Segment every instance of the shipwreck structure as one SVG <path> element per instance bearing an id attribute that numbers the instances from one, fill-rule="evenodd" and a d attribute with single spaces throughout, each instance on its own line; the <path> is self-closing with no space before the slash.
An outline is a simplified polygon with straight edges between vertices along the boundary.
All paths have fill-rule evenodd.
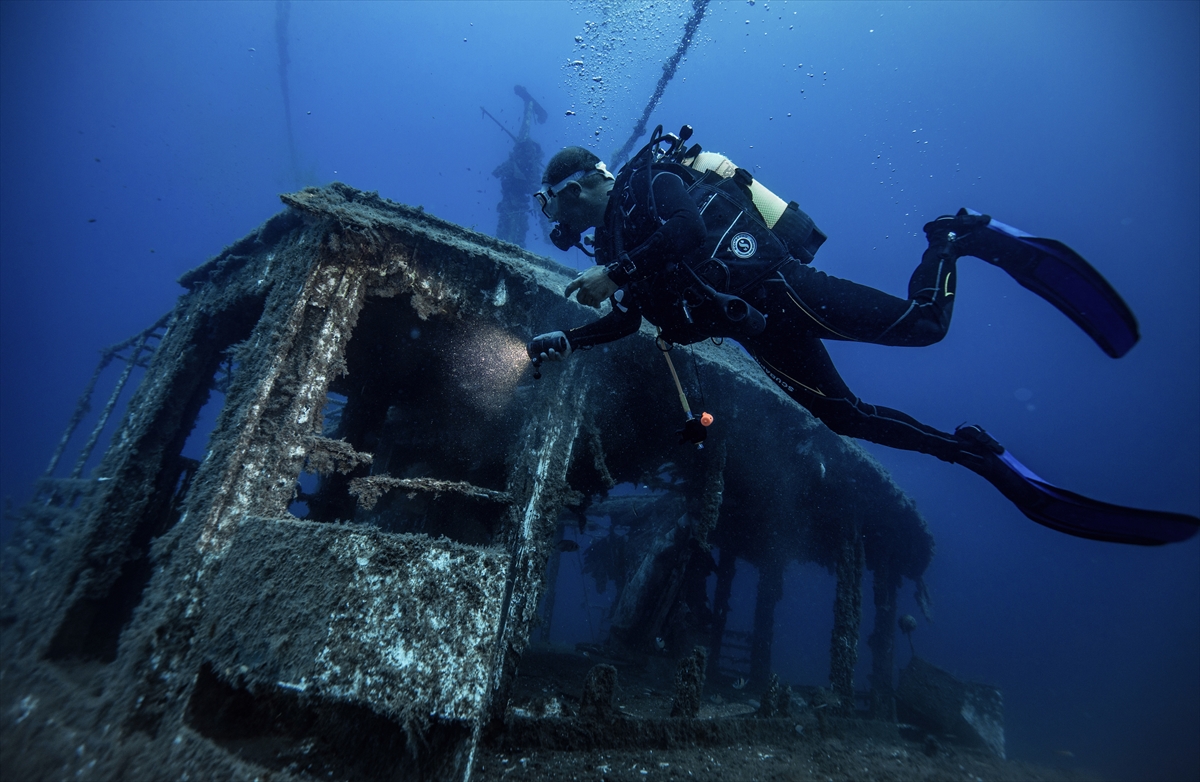
<path id="1" fill-rule="evenodd" d="M 98 369 L 33 501 L 17 512 L 19 528 L 4 555 L 0 727 L 18 776 L 112 778 L 254 778 L 265 770 L 276 778 L 469 779 L 480 744 L 531 719 L 583 719 L 606 699 L 519 701 L 523 657 L 552 619 L 557 558 L 591 522 L 608 531 L 588 546 L 590 576 L 619 590 L 601 653 L 627 661 L 682 661 L 678 678 L 692 688 L 663 719 L 696 720 L 705 673 L 719 673 L 736 562 L 749 562 L 759 574 L 746 678 L 773 693 L 772 635 L 788 562 L 816 562 L 836 575 L 829 710 L 853 713 L 864 570 L 873 571 L 871 715 L 892 721 L 896 595 L 904 579 L 920 583 L 934 547 L 923 520 L 878 464 L 855 444 L 834 435 L 777 391 L 737 346 L 706 344 L 674 354 L 689 393 L 701 393 L 718 418 L 703 449 L 678 444 L 679 402 L 651 330 L 577 356 L 534 380 L 523 347 L 530 335 L 595 317 L 561 294 L 572 272 L 554 262 L 375 195 L 336 184 L 282 196 L 286 209 L 179 281 L 187 291 L 163 320 L 102 357 L 125 368 L 99 418 L 87 418 Z M 199 460 L 181 455 L 203 407 L 223 401 Z M 94 471 L 83 471 L 106 423 L 116 414 L 116 433 Z M 68 475 L 60 467 L 84 419 L 95 422 Z M 117 399 L 136 368 L 143 378 L 121 414 Z M 612 683 L 606 666 L 588 680 Z"/>

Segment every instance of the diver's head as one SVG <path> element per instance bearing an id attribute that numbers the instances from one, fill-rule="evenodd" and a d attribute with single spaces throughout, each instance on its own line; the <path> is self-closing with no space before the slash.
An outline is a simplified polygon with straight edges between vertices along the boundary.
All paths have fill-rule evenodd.
<path id="1" fill-rule="evenodd" d="M 542 177 L 542 187 L 534 196 L 546 217 L 557 224 L 551 238 L 560 249 L 566 250 L 579 241 L 579 235 L 587 228 L 602 224 L 609 197 L 615 179 L 596 155 L 581 147 L 566 147 L 551 158 Z"/>

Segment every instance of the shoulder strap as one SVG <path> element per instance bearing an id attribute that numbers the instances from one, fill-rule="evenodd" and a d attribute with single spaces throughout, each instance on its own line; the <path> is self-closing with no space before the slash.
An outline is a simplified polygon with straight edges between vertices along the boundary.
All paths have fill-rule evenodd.
<path id="1" fill-rule="evenodd" d="M 679 176 L 688 189 L 697 181 L 696 172 L 677 163 L 664 161 L 653 161 L 648 154 L 651 148 L 646 148 L 622 168 L 617 177 L 613 189 L 619 199 L 627 189 L 634 186 L 634 178 L 643 170 L 647 171 L 646 195 L 646 203 L 654 220 L 661 225 L 662 221 L 658 214 L 653 190 L 655 178 L 664 173 L 671 173 Z M 618 258 L 626 254 L 623 232 L 623 220 L 613 228 L 613 245 Z M 659 241 L 659 236 L 656 232 L 639 246 L 628 251 L 629 256 L 635 257 L 643 253 Z"/>

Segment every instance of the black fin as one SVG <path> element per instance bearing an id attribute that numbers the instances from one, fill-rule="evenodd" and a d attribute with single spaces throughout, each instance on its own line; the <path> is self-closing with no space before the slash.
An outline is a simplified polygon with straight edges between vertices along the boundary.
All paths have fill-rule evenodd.
<path id="1" fill-rule="evenodd" d="M 1107 280 L 1073 249 L 1056 240 L 1036 237 L 992 219 L 986 227 L 963 237 L 964 253 L 978 257 L 1003 269 L 1020 284 L 1052 304 L 1080 327 L 1110 356 L 1118 358 L 1126 354 L 1139 339 L 1138 324 L 1131 310 Z M 972 210 L 961 210 L 960 215 L 980 215 Z"/>
<path id="2" fill-rule="evenodd" d="M 1184 541 L 1193 537 L 1200 529 L 1200 519 L 1186 514 L 1130 508 L 1095 500 L 1058 487 L 1046 482 L 1023 465 L 1006 450 L 994 458 L 1003 465 L 1005 473 L 985 476 L 1030 519 L 1045 526 L 1073 536 L 1103 541 L 1148 546 Z"/>

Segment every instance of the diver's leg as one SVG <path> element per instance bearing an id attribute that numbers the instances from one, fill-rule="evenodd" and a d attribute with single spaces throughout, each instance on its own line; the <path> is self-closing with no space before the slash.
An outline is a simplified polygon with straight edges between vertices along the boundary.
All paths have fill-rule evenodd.
<path id="1" fill-rule="evenodd" d="M 900 411 L 866 403 L 853 394 L 838 373 L 821 341 L 815 337 L 769 329 L 762 335 L 742 343 L 764 370 L 788 395 L 818 418 L 836 433 L 896 448 L 931 454 L 945 461 L 958 461 L 964 444 L 953 434 L 943 432 L 922 423 Z"/>
<path id="2" fill-rule="evenodd" d="M 1138 321 L 1120 295 L 1104 277 L 1073 249 L 1056 240 L 1036 237 L 970 210 L 962 209 L 956 215 L 940 217 L 923 226 L 930 244 L 939 248 L 943 254 L 957 258 L 966 255 L 977 257 L 1002 269 L 1021 285 L 1051 303 L 1091 336 L 1104 351 L 1115 358 L 1125 355 L 1139 340 Z"/>
<path id="3" fill-rule="evenodd" d="M 859 438 L 891 447 L 927 453 L 945 461 L 961 464 L 986 479 L 1031 520 L 1060 532 L 1089 539 L 1139 545 L 1156 545 L 1187 540 L 1200 531 L 1200 519 L 1186 514 L 1139 509 L 1102 502 L 1059 488 L 1035 475 L 979 426 L 961 426 L 952 434 L 936 430 L 899 411 L 865 403 L 852 394 L 838 374 L 819 338 L 771 332 L 770 326 L 765 334 L 742 342 L 766 373 L 794 399 L 838 434 Z"/>
<path id="4" fill-rule="evenodd" d="M 795 263 L 788 263 L 776 277 L 766 283 L 775 315 L 807 324 L 809 332 L 819 337 L 895 346 L 925 346 L 938 342 L 945 336 L 951 321 L 956 283 L 955 257 L 932 245 L 923 255 L 909 282 L 908 299 L 902 299 L 861 284 L 831 276 L 811 267 Z"/>

